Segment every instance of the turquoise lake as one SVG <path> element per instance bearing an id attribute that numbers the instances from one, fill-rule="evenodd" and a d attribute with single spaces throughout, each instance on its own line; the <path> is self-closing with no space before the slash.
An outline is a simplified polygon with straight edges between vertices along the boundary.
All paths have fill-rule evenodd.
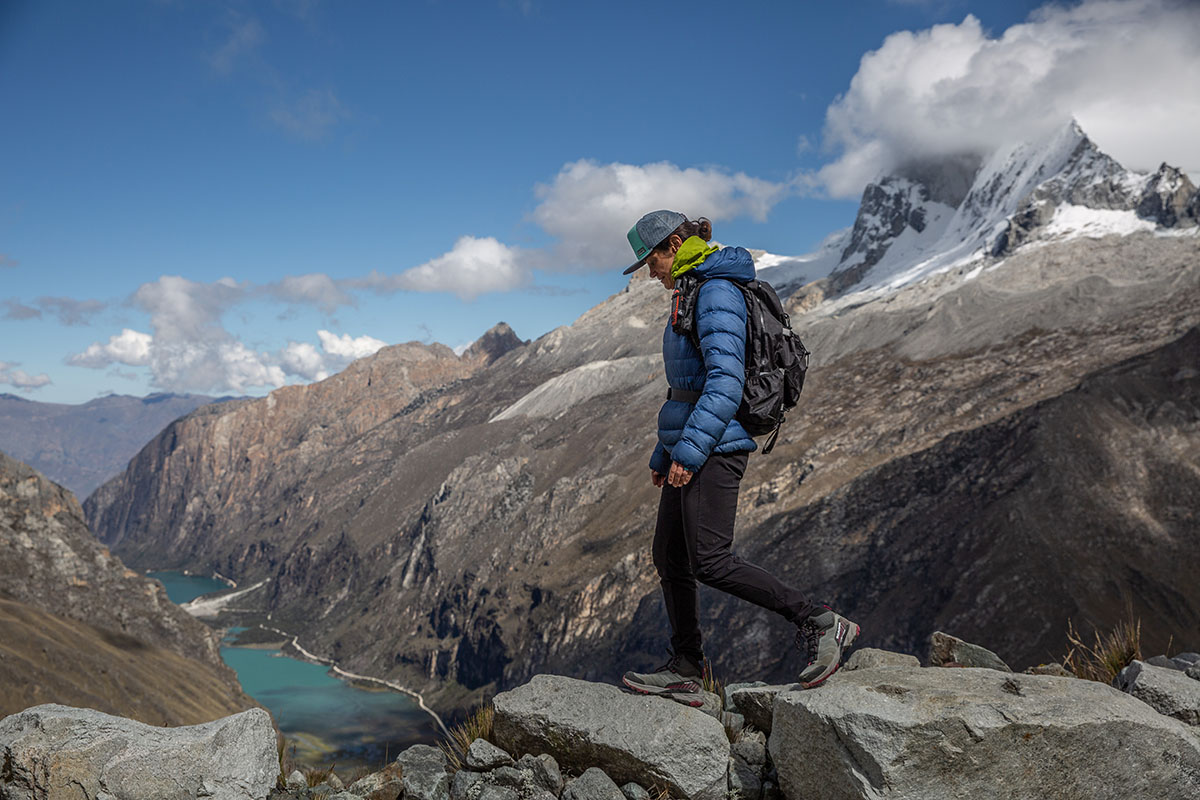
<path id="1" fill-rule="evenodd" d="M 412 743 L 435 744 L 439 737 L 435 722 L 409 696 L 385 689 L 369 690 L 355 688 L 331 675 L 327 667 L 283 656 L 277 649 L 225 646 L 220 649 L 224 661 L 236 672 L 245 691 L 269 710 L 290 744 L 295 746 L 295 759 L 312 766 L 326 766 L 332 763 L 349 768 L 362 765 L 376 770 Z M 172 572 L 153 572 L 148 575 L 162 581 L 172 602 L 183 603 L 207 593 L 229 589 L 218 580 Z"/>

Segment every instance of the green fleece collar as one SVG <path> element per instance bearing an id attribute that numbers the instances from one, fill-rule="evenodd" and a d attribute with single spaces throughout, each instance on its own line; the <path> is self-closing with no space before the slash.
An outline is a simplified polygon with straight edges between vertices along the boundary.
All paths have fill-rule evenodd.
<path id="1" fill-rule="evenodd" d="M 690 236 L 681 246 L 675 256 L 671 271 L 671 275 L 673 279 L 702 264 L 708 256 L 721 249 L 715 245 L 710 247 L 704 240 L 697 236 Z"/>

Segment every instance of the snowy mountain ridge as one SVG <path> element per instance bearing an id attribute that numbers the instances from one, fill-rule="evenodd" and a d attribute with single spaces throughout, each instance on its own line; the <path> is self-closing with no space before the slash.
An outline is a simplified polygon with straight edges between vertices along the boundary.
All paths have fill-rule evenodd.
<path id="1" fill-rule="evenodd" d="M 831 235 L 813 255 L 788 258 L 766 254 L 758 260 L 762 277 L 791 295 L 806 283 L 804 308 L 824 299 L 847 298 L 827 306 L 831 314 L 844 305 L 887 294 L 932 275 L 959 269 L 966 280 L 1023 247 L 1065 239 L 1150 232 L 1160 235 L 1196 235 L 1200 230 L 1200 193 L 1183 171 L 1165 164 L 1151 174 L 1130 171 L 1096 147 L 1074 120 L 1050 136 L 1000 149 L 977 163 L 969 189 L 955 207 L 957 193 L 946 188 L 961 184 L 973 166 L 962 158 L 948 158 L 940 165 L 927 163 L 902 175 L 887 176 L 865 187 L 854 227 Z"/>

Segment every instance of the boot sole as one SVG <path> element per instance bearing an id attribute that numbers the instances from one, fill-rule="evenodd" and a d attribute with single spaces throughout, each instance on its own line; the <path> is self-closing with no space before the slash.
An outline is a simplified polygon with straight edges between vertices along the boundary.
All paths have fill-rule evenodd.
<path id="1" fill-rule="evenodd" d="M 801 681 L 801 685 L 803 689 L 809 689 L 817 687 L 839 670 L 842 664 L 843 659 L 839 657 L 839 661 L 829 673 L 823 677 L 815 681 L 806 683 Z M 843 643 L 841 648 L 844 653 L 853 643 L 858 637 L 861 631 L 861 625 L 855 624 L 854 631 L 849 634 Z"/>
<path id="2" fill-rule="evenodd" d="M 664 696 L 671 696 L 669 697 L 690 706 L 697 707 L 702 704 L 703 700 L 699 698 L 693 703 L 678 699 L 681 694 L 691 694 L 692 692 L 677 685 L 670 687 L 661 687 L 633 682 L 623 677 L 622 682 L 625 686 L 637 693 Z M 699 696 L 699 689 L 694 692 Z"/>

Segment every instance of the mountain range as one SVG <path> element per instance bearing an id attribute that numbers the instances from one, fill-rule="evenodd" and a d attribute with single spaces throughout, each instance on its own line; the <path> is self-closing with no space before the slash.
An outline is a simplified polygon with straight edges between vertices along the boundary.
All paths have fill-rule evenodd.
<path id="1" fill-rule="evenodd" d="M 793 259 L 759 253 L 760 276 L 782 289 L 795 326 L 815 355 L 804 395 L 770 456 L 752 456 L 742 487 L 736 549 L 862 623 L 864 645 L 918 653 L 935 628 L 994 643 L 1002 658 L 1020 666 L 1062 656 L 1068 619 L 1081 627 L 1110 625 L 1127 605 L 1143 618 L 1146 646 L 1194 639 L 1200 623 L 1200 588 L 1183 565 L 1195 562 L 1200 466 L 1200 197 L 1186 175 L 1166 165 L 1151 175 L 1131 173 L 1103 154 L 1073 122 L 1052 136 L 987 155 L 910 166 L 867 187 L 853 228 L 831 236 L 817 254 Z M 132 566 L 216 571 L 259 589 L 238 599 L 242 623 L 266 619 L 352 671 L 401 681 L 446 711 L 549 670 L 601 681 L 663 659 L 666 620 L 649 551 L 657 496 L 646 467 L 666 386 L 659 351 L 668 298 L 657 283 L 636 275 L 625 289 L 565 326 L 525 343 L 502 323 L 460 358 L 439 344 L 390 346 L 319 384 L 281 388 L 265 398 L 206 406 L 171 424 L 84 504 L 96 535 Z M 788 624 L 707 589 L 702 598 L 707 653 L 727 680 L 792 680 L 798 664 Z"/>
<path id="2" fill-rule="evenodd" d="M 86 497 L 98 486 L 122 471 L 132 456 L 171 421 L 219 398 L 199 395 L 158 393 L 143 397 L 108 395 L 77 405 L 37 402 L 11 394 L 0 394 L 0 450 L 42 472 L 52 480 L 68 488 L 78 497 Z"/>

